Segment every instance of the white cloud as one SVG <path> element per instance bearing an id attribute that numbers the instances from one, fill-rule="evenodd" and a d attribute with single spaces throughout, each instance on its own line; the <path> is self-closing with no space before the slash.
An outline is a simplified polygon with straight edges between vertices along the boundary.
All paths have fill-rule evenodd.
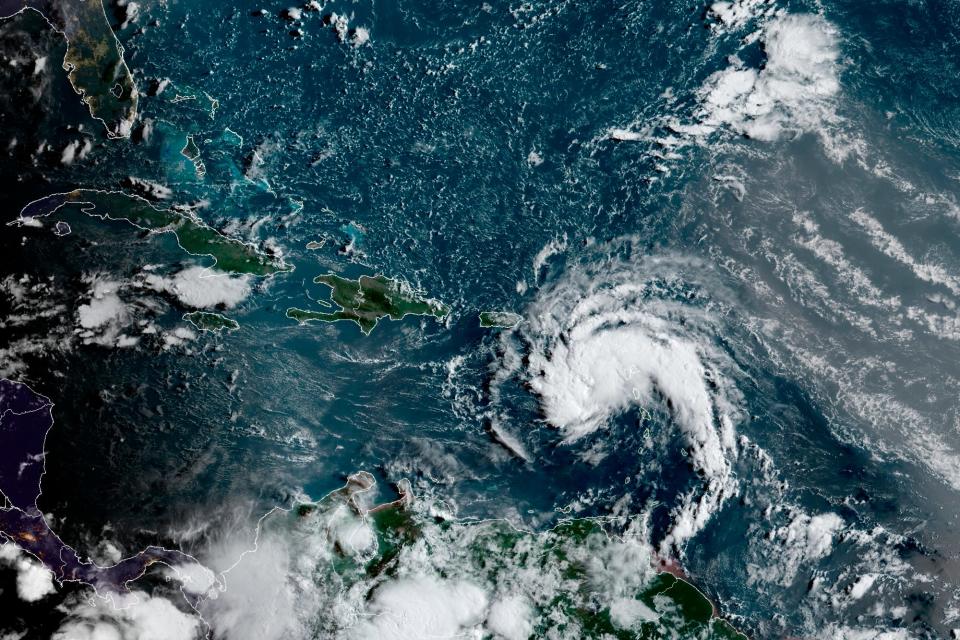
<path id="1" fill-rule="evenodd" d="M 878 577 L 877 574 L 868 573 L 860 576 L 850 589 L 850 596 L 851 600 L 859 600 L 870 590 Z"/>
<path id="2" fill-rule="evenodd" d="M 250 278 L 246 276 L 232 276 L 199 266 L 191 266 L 179 272 L 170 278 L 150 273 L 145 278 L 145 284 L 157 291 L 164 291 L 175 295 L 183 305 L 194 308 L 208 308 L 222 305 L 228 308 L 234 307 L 245 299 L 251 292 Z"/>
<path id="3" fill-rule="evenodd" d="M 633 628 L 641 623 L 656 621 L 660 616 L 641 601 L 634 598 L 618 598 L 611 604 L 610 611 L 611 620 L 619 627 L 628 629 Z"/>
<path id="4" fill-rule="evenodd" d="M 175 566 L 170 569 L 171 577 L 181 583 L 184 590 L 190 593 L 202 595 L 210 593 L 213 588 L 219 585 L 216 574 L 208 568 L 197 563 L 189 563 Z"/>
<path id="5" fill-rule="evenodd" d="M 910 640 L 916 637 L 905 629 L 896 629 L 892 630 L 886 629 L 855 628 L 830 624 L 823 631 L 823 637 L 826 640 Z"/>
<path id="6" fill-rule="evenodd" d="M 576 557 L 570 559 L 580 562 L 586 569 L 588 578 L 593 588 L 611 600 L 626 597 L 632 597 L 652 578 L 654 573 L 651 568 L 654 564 L 653 551 L 648 542 L 645 529 L 634 525 L 620 537 L 604 535 L 603 545 L 590 547 L 586 545 L 572 550 Z"/>
<path id="7" fill-rule="evenodd" d="M 19 226 L 34 228 L 42 228 L 44 225 L 40 218 L 27 216 L 28 217 L 22 217 L 17 220 L 18 227 Z"/>
<path id="8" fill-rule="evenodd" d="M 0 348 L 0 376 L 9 377 L 22 373 L 27 367 L 23 357 L 30 355 L 38 355 L 67 350 L 72 347 L 72 320 L 61 316 L 68 316 L 68 306 L 61 283 L 53 278 L 37 278 L 28 274 L 17 277 L 10 275 L 0 280 L 0 298 L 7 306 L 10 312 L 6 317 L 0 319 L 0 331 L 13 327 L 24 327 L 28 333 L 24 337 L 10 340 Z M 56 318 L 56 322 L 47 322 Z"/>
<path id="9" fill-rule="evenodd" d="M 540 272 L 550 258 L 566 251 L 568 246 L 568 240 L 565 234 L 564 236 L 553 239 L 544 246 L 535 256 L 532 264 L 533 278 L 534 282 L 538 281 L 540 276 Z"/>
<path id="10" fill-rule="evenodd" d="M 862 148 L 863 141 L 841 130 L 842 119 L 836 108 L 836 99 L 841 90 L 839 78 L 839 32 L 833 24 L 818 14 L 791 14 L 764 0 L 734 0 L 713 3 L 707 10 L 708 26 L 719 34 L 758 22 L 762 25 L 741 39 L 743 50 L 728 58 L 728 66 L 710 75 L 696 92 L 697 106 L 687 115 L 667 115 L 651 123 L 643 117 L 623 127 L 610 127 L 603 133 L 604 137 L 619 141 L 651 141 L 657 146 L 651 153 L 659 171 L 670 172 L 669 162 L 684 157 L 678 150 L 690 144 L 708 145 L 718 140 L 718 134 L 725 132 L 768 142 L 812 132 L 817 134 L 828 156 L 837 161 Z M 765 59 L 762 65 L 753 66 L 743 61 L 753 57 L 747 53 L 758 41 L 762 43 Z M 673 104 L 672 88 L 663 94 Z"/>
<path id="11" fill-rule="evenodd" d="M 452 638 L 461 637 L 482 622 L 487 605 L 487 594 L 476 585 L 465 581 L 445 581 L 429 575 L 418 575 L 386 583 L 376 590 L 368 610 L 373 617 L 360 623 L 349 633 L 349 637 L 356 640 L 411 640 L 415 638 Z"/>
<path id="12" fill-rule="evenodd" d="M 91 287 L 89 302 L 78 306 L 77 311 L 78 334 L 85 344 L 98 344 L 104 346 L 131 347 L 137 342 L 121 332 L 132 322 L 132 314 L 128 304 L 118 295 L 124 284 L 102 275 L 86 276 Z"/>
<path id="13" fill-rule="evenodd" d="M 18 597 L 27 602 L 34 602 L 40 600 L 46 596 L 55 592 L 52 572 L 36 562 L 21 561 L 18 566 L 17 587 Z"/>
<path id="14" fill-rule="evenodd" d="M 171 331 L 163 333 L 163 340 L 164 348 L 169 348 L 183 345 L 189 341 L 195 340 L 197 336 L 196 332 L 189 328 L 184 326 L 180 326 Z"/>
<path id="15" fill-rule="evenodd" d="M 364 27 L 358 27 L 354 29 L 352 37 L 352 44 L 355 46 L 361 46 L 370 42 L 370 33 L 368 28 Z"/>
<path id="16" fill-rule="evenodd" d="M 80 326 L 86 329 L 102 328 L 106 325 L 124 322 L 127 316 L 126 307 L 117 294 L 121 284 L 114 281 L 97 278 L 93 283 L 90 301 L 78 307 L 78 321 Z"/>
<path id="17" fill-rule="evenodd" d="M 139 342 L 140 338 L 136 336 L 129 336 L 121 334 L 117 339 L 116 346 L 119 348 L 124 348 L 136 346 Z"/>
<path id="18" fill-rule="evenodd" d="M 940 265 L 921 262 L 912 256 L 898 238 L 884 229 L 883 225 L 875 218 L 862 209 L 858 209 L 850 214 L 850 219 L 862 227 L 867 233 L 874 247 L 885 255 L 908 267 L 917 278 L 926 282 L 943 286 L 955 295 L 960 295 L 960 280 Z"/>
<path id="19" fill-rule="evenodd" d="M 556 601 L 565 596 L 574 606 L 599 611 L 610 608 L 614 623 L 628 629 L 651 617 L 661 622 L 671 615 L 669 604 L 655 610 L 635 601 L 636 594 L 649 584 L 655 572 L 648 531 L 644 520 L 630 519 L 616 537 L 599 528 L 582 536 L 560 529 L 537 533 L 516 530 L 504 521 L 459 522 L 453 517 L 438 525 L 437 513 L 449 506 L 426 496 L 403 513 L 418 534 L 400 546 L 382 571 L 368 572 L 369 562 L 377 557 L 374 531 L 364 509 L 374 504 L 373 487 L 354 484 L 353 493 L 335 492 L 312 506 L 314 510 L 277 512 L 262 521 L 254 552 L 249 539 L 240 532 L 228 531 L 199 558 L 216 573 L 173 570 L 167 573 L 206 597 L 198 607 L 216 637 L 234 640 L 283 640 L 318 636 L 335 640 L 419 640 L 423 638 L 491 638 L 497 640 L 527 640 L 536 630 L 547 628 L 546 637 L 569 637 L 578 624 Z M 494 564 L 483 557 L 496 557 Z"/>
<path id="20" fill-rule="evenodd" d="M 709 7 L 709 16 L 717 20 L 720 26 L 727 29 L 733 29 L 738 28 L 760 15 L 768 15 L 775 10 L 767 0 L 724 0 L 712 3 Z"/>
<path id="21" fill-rule="evenodd" d="M 56 591 L 53 581 L 53 574 L 38 561 L 22 551 L 15 545 L 11 543 L 0 544 L 0 563 L 6 564 L 17 571 L 16 583 L 18 596 L 25 602 L 35 602 L 40 600 Z"/>
<path id="22" fill-rule="evenodd" d="M 821 16 L 810 14 L 780 16 L 768 23 L 761 34 L 767 58 L 763 69 L 749 68 L 738 62 L 710 76 L 700 92 L 701 105 L 695 126 L 674 126 L 677 132 L 705 135 L 725 126 L 737 133 L 760 140 L 771 141 L 779 139 L 783 134 L 820 130 L 824 122 L 836 120 L 830 100 L 840 91 L 837 69 L 838 50 L 836 29 Z"/>
<path id="23" fill-rule="evenodd" d="M 69 616 L 62 626 L 53 634 L 52 640 L 197 640 L 203 636 L 202 628 L 199 618 L 178 609 L 167 599 L 148 595 L 142 591 L 128 594 L 115 596 L 113 602 L 97 597 L 76 602 L 69 610 Z"/>
<path id="24" fill-rule="evenodd" d="M 560 342 L 548 353 L 536 352 L 531 359 L 531 369 L 543 372 L 531 379 L 531 386 L 541 397 L 548 422 L 576 438 L 596 430 L 612 415 L 635 404 L 652 402 L 656 390 L 675 401 L 680 421 L 686 426 L 698 430 L 712 422 L 712 403 L 705 382 L 706 370 L 695 343 L 675 335 L 658 319 L 639 312 L 617 311 L 610 314 L 600 314 L 570 328 L 566 335 L 566 343 Z"/>
<path id="25" fill-rule="evenodd" d="M 748 567 L 749 582 L 763 581 L 775 583 L 786 587 L 791 585 L 797 577 L 801 567 L 814 563 L 830 554 L 833 548 L 834 537 L 843 527 L 843 520 L 836 513 L 826 513 L 813 516 L 801 512 L 796 514 L 788 525 L 778 528 L 770 535 L 774 546 L 771 551 L 771 565 L 764 567 Z"/>
<path id="26" fill-rule="evenodd" d="M 71 141 L 64 149 L 61 156 L 61 163 L 65 165 L 71 165 L 75 158 L 80 145 L 80 141 Z"/>
<path id="27" fill-rule="evenodd" d="M 121 550 L 112 542 L 108 540 L 101 540 L 91 554 L 91 558 L 98 564 L 103 566 L 107 566 L 119 563 L 123 557 Z"/>
<path id="28" fill-rule="evenodd" d="M 678 547 L 700 530 L 720 504 L 735 489 L 730 460 L 735 456 L 734 422 L 738 417 L 739 394 L 724 370 L 734 368 L 728 357 L 713 345 L 718 323 L 704 307 L 684 303 L 683 272 L 694 265 L 676 257 L 652 257 L 634 264 L 605 261 L 601 269 L 573 267 L 565 278 L 545 289 L 528 311 L 522 333 L 529 346 L 526 381 L 539 397 L 546 421 L 563 432 L 570 443 L 604 427 L 614 416 L 632 407 L 651 407 L 669 403 L 672 421 L 686 437 L 692 463 L 704 477 L 705 487 L 700 497 L 690 494 L 682 507 L 674 511 L 674 525 L 664 544 Z"/>
<path id="29" fill-rule="evenodd" d="M 162 200 L 168 200 L 172 197 L 173 193 L 172 189 L 165 185 L 155 182 L 133 176 L 129 176 L 125 179 L 127 183 L 150 198 Z"/>
<path id="30" fill-rule="evenodd" d="M 200 612 L 221 637 L 237 640 L 278 640 L 305 636 L 304 622 L 312 615 L 303 609 L 323 606 L 312 594 L 311 573 L 316 564 L 303 574 L 298 570 L 298 566 L 307 566 L 317 561 L 307 545 L 297 550 L 299 563 L 295 565 L 291 545 L 300 542 L 268 534 L 260 540 L 256 552 L 245 555 L 236 563 L 248 548 L 249 541 L 236 537 L 220 543 L 203 558 L 204 564 L 220 571 L 229 569 L 225 576 L 225 589 L 221 592 L 212 591 L 209 598 L 200 605 Z"/>
<path id="31" fill-rule="evenodd" d="M 835 269 L 840 279 L 857 300 L 870 305 L 895 311 L 900 305 L 899 296 L 885 296 L 882 290 L 875 285 L 865 271 L 851 262 L 844 253 L 843 246 L 838 242 L 822 235 L 819 224 L 806 212 L 796 211 L 793 216 L 793 222 L 800 229 L 800 233 L 793 238 L 795 242 L 809 251 L 826 264 Z"/>
<path id="32" fill-rule="evenodd" d="M 504 640 L 527 640 L 534 632 L 533 619 L 533 611 L 528 600 L 522 596 L 514 595 L 499 599 L 492 604 L 487 615 L 486 626 L 488 630 Z"/>
<path id="33" fill-rule="evenodd" d="M 355 556 L 376 549 L 377 540 L 374 532 L 367 522 L 355 516 L 346 509 L 340 509 L 331 515 L 329 526 L 333 537 L 336 543 L 345 554 Z"/>

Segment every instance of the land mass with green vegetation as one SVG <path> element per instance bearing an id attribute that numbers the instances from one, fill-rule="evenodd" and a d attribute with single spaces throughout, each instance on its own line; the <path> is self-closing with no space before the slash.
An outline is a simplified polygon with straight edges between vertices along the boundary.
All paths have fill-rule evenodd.
<path id="1" fill-rule="evenodd" d="M 101 0 L 0 0 L 0 18 L 6 18 L 26 9 L 31 9 L 40 13 L 50 25 L 64 36 L 67 46 L 63 61 L 69 82 L 88 108 L 92 116 L 102 121 L 110 138 L 122 138 L 130 135 L 137 113 L 139 93 L 123 57 L 123 49 L 110 26 Z"/>
<path id="2" fill-rule="evenodd" d="M 655 568 L 655 556 L 640 531 L 629 526 L 610 532 L 611 523 L 603 519 L 585 518 L 567 520 L 544 532 L 520 530 L 504 520 L 468 521 L 439 517 L 426 505 L 417 505 L 406 482 L 399 483 L 399 500 L 376 506 L 370 503 L 375 483 L 371 474 L 362 472 L 349 477 L 347 485 L 316 502 L 301 502 L 281 517 L 266 523 L 265 534 L 280 533 L 288 546 L 315 549 L 318 543 L 330 545 L 329 552 L 317 553 L 318 565 L 303 568 L 318 584 L 331 586 L 327 596 L 353 608 L 359 617 L 392 582 L 428 571 L 440 585 L 474 585 L 491 601 L 504 597 L 513 602 L 526 638 L 577 638 L 585 640 L 661 640 L 684 638 L 703 640 L 747 640 L 746 636 L 719 615 L 710 599 L 682 577 Z M 342 620 L 354 618 L 335 616 L 317 623 L 334 633 Z M 342 531 L 351 531 L 350 544 L 344 545 Z M 482 630 L 462 628 L 464 637 Z"/>
<path id="3" fill-rule="evenodd" d="M 22 221 L 48 216 L 64 207 L 75 206 L 87 215 L 108 220 L 124 221 L 152 233 L 174 233 L 182 249 L 193 255 L 208 255 L 214 258 L 217 268 L 226 272 L 264 276 L 291 269 L 280 260 L 260 251 L 253 245 L 224 235 L 192 215 L 172 209 L 159 209 L 143 198 L 121 192 L 79 189 L 66 193 L 53 194 L 30 203 L 19 213 Z"/>
<path id="4" fill-rule="evenodd" d="M 341 309 L 327 312 L 292 308 L 287 309 L 286 315 L 302 324 L 313 321 L 331 322 L 348 321 L 357 323 L 364 335 L 369 335 L 381 318 L 399 320 L 408 315 L 431 316 L 441 320 L 449 314 L 449 307 L 435 300 L 419 297 L 406 283 L 380 275 L 359 277 L 356 281 L 329 274 L 316 277 L 313 282 L 331 287 L 330 299 Z"/>
<path id="5" fill-rule="evenodd" d="M 184 314 L 183 318 L 188 321 L 201 331 L 219 332 L 225 330 L 231 331 L 239 328 L 239 323 L 234 320 L 217 313 L 200 311 L 197 311 Z"/>
<path id="6" fill-rule="evenodd" d="M 513 328 L 522 321 L 522 316 L 514 313 L 503 311 L 484 311 L 479 314 L 479 318 L 480 326 L 484 328 Z"/>

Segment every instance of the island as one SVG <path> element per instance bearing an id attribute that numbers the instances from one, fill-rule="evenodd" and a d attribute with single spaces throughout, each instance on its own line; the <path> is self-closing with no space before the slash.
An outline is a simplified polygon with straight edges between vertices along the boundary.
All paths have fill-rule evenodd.
<path id="1" fill-rule="evenodd" d="M 206 173 L 206 167 L 201 157 L 200 151 L 192 135 L 187 135 L 184 147 L 180 150 L 181 155 L 188 159 L 193 164 L 197 178 L 203 178 Z"/>
<path id="2" fill-rule="evenodd" d="M 184 314 L 183 319 L 194 325 L 198 330 L 210 332 L 232 331 L 240 328 L 239 323 L 234 320 L 217 313 L 201 311 L 196 311 Z"/>
<path id="3" fill-rule="evenodd" d="M 341 308 L 333 311 L 322 311 L 306 310 L 294 307 L 287 309 L 286 316 L 303 324 L 313 321 L 329 322 L 348 321 L 356 323 L 364 335 L 369 335 L 382 317 L 397 321 L 409 315 L 430 316 L 442 321 L 449 313 L 449 307 L 435 300 L 418 297 L 406 283 L 380 275 L 361 276 L 355 281 L 332 274 L 315 277 L 314 282 L 331 287 L 330 300 Z"/>
<path id="4" fill-rule="evenodd" d="M 514 313 L 503 311 L 484 311 L 479 314 L 479 318 L 480 326 L 484 328 L 512 328 L 516 326 L 523 320 L 522 316 Z"/>
<path id="5" fill-rule="evenodd" d="M 87 189 L 78 189 L 65 193 L 58 193 L 46 196 L 30 203 L 21 210 L 18 223 L 24 224 L 49 215 L 65 207 L 77 207 L 84 214 L 106 220 L 124 221 L 140 229 L 153 233 L 172 233 L 176 235 L 180 247 L 190 255 L 210 255 L 215 261 L 217 268 L 225 272 L 263 276 L 290 269 L 282 260 L 268 255 L 260 251 L 253 245 L 224 235 L 191 214 L 173 209 L 158 209 L 142 197 L 118 191 L 106 191 Z"/>
<path id="6" fill-rule="evenodd" d="M 0 0 L 0 18 L 7 18 L 25 10 L 38 11 L 53 28 L 65 37 L 67 48 L 62 65 L 73 88 L 87 106 L 91 115 L 102 122 L 109 138 L 124 138 L 130 135 L 137 113 L 139 95 L 131 73 L 123 58 L 123 49 L 109 25 L 101 0 Z"/>

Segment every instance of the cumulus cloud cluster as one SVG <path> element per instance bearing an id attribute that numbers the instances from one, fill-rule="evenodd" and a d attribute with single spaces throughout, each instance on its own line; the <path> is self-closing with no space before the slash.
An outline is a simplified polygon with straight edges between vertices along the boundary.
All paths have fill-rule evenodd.
<path id="1" fill-rule="evenodd" d="M 136 344 L 137 339 L 122 332 L 130 323 L 131 315 L 127 305 L 120 297 L 119 293 L 123 283 L 105 276 L 94 275 L 89 278 L 90 288 L 88 301 L 77 308 L 78 333 L 85 343 L 106 346 L 132 346 Z"/>
<path id="2" fill-rule="evenodd" d="M 582 600 L 581 605 L 616 611 L 617 625 L 632 629 L 642 620 L 670 614 L 637 607 L 634 597 L 655 575 L 644 521 L 632 522 L 617 538 L 598 528 L 582 538 L 574 534 L 519 532 L 503 521 L 464 523 L 454 520 L 438 522 L 438 505 L 431 499 L 408 504 L 402 518 L 410 517 L 409 530 L 403 525 L 392 533 L 416 531 L 386 556 L 380 542 L 384 527 L 375 523 L 369 510 L 376 501 L 373 484 L 352 493 L 338 490 L 305 510 L 275 511 L 261 520 L 254 545 L 241 531 L 220 531 L 199 558 L 216 573 L 174 567 L 167 576 L 183 585 L 185 592 L 200 596 L 197 608 L 215 636 L 237 640 L 274 640 L 315 637 L 348 640 L 479 637 L 492 637 L 501 640 L 524 640 L 545 624 L 571 630 L 579 623 L 554 607 L 563 593 Z M 476 551 L 488 548 L 502 566 L 495 571 L 480 561 Z M 497 547 L 514 532 L 521 541 L 516 548 Z M 570 564 L 579 568 L 577 578 L 569 575 Z"/>
<path id="3" fill-rule="evenodd" d="M 11 543 L 2 543 L 0 547 L 0 564 L 11 567 L 17 571 L 16 587 L 18 596 L 25 602 L 35 602 L 40 600 L 56 591 L 53 581 L 53 574 L 39 562 Z"/>
<path id="4" fill-rule="evenodd" d="M 200 309 L 220 307 L 233 308 L 247 298 L 251 291 L 250 277 L 244 276 L 233 276 L 193 264 L 169 276 L 147 270 L 128 280 L 97 273 L 85 275 L 89 288 L 86 301 L 77 307 L 75 333 L 84 344 L 95 344 L 108 347 L 131 347 L 137 345 L 144 335 L 160 334 L 161 345 L 165 348 L 180 346 L 196 338 L 196 333 L 188 327 L 181 326 L 162 332 L 150 319 L 162 311 L 163 302 L 142 294 L 144 289 L 172 295 L 184 307 Z"/>
<path id="5" fill-rule="evenodd" d="M 715 29 L 735 29 L 743 26 L 750 21 L 760 16 L 771 16 L 776 10 L 771 0 L 720 0 L 709 5 L 708 16 L 716 21 L 711 26 Z"/>
<path id="6" fill-rule="evenodd" d="M 62 294 L 60 283 L 52 278 L 40 278 L 27 273 L 20 276 L 10 275 L 0 280 L 0 298 L 11 312 L 0 320 L 0 330 L 4 331 L 7 338 L 0 347 L 0 377 L 10 377 L 22 373 L 27 367 L 25 360 L 26 356 L 36 356 L 70 348 L 72 344 L 69 322 L 53 322 L 51 328 L 51 320 L 65 315 L 68 310 L 68 305 Z"/>
<path id="7" fill-rule="evenodd" d="M 737 0 L 712 3 L 708 11 L 709 25 L 717 34 L 735 30 L 749 24 L 758 26 L 741 40 L 741 49 L 727 59 L 726 66 L 710 75 L 694 93 L 695 106 L 692 112 L 661 117 L 654 122 L 637 121 L 625 127 L 610 127 L 605 136 L 618 141 L 652 141 L 656 143 L 655 157 L 662 162 L 682 157 L 676 149 L 692 144 L 708 145 L 724 139 L 723 132 L 766 142 L 792 138 L 804 133 L 816 133 L 830 157 L 840 160 L 859 144 L 841 130 L 836 101 L 840 93 L 840 42 L 838 29 L 820 14 L 790 14 L 762 0 Z M 761 65 L 746 61 L 753 58 L 748 48 L 760 42 L 764 58 Z"/>
<path id="8" fill-rule="evenodd" d="M 196 265 L 188 266 L 168 275 L 160 274 L 155 267 L 149 265 L 131 277 L 98 271 L 82 274 L 79 284 L 86 288 L 79 295 L 75 294 L 77 282 L 50 277 L 42 278 L 29 274 L 7 276 L 0 281 L 0 298 L 11 311 L 0 320 L 0 328 L 9 332 L 7 343 L 0 347 L 0 375 L 7 377 L 24 372 L 28 357 L 69 351 L 78 344 L 93 345 L 110 348 L 128 348 L 137 346 L 150 337 L 163 349 L 181 347 L 198 337 L 188 326 L 162 327 L 155 321 L 169 309 L 168 302 L 153 292 L 171 296 L 182 306 L 193 309 L 234 308 L 248 298 L 252 291 L 251 277 L 230 275 Z"/>
<path id="9" fill-rule="evenodd" d="M 630 408 L 668 404 L 673 424 L 685 435 L 694 467 L 703 475 L 706 486 L 699 498 L 691 494 L 683 507 L 674 512 L 674 525 L 664 544 L 679 547 L 704 526 L 711 515 L 734 489 L 730 463 L 736 454 L 734 423 L 738 418 L 739 393 L 728 379 L 732 367 L 728 357 L 715 345 L 720 325 L 706 305 L 686 302 L 696 291 L 683 281 L 684 272 L 698 269 L 693 263 L 677 257 L 649 257 L 636 262 L 603 261 L 602 268 L 572 267 L 562 280 L 544 289 L 528 311 L 523 333 L 529 349 L 527 371 L 529 385 L 539 396 L 546 421 L 563 432 L 570 443 L 605 426 L 611 418 Z"/>
<path id="10" fill-rule="evenodd" d="M 228 308 L 233 308 L 247 298 L 251 291 L 250 277 L 246 276 L 234 276 L 196 265 L 181 270 L 171 277 L 167 277 L 156 274 L 148 274 L 145 279 L 146 285 L 157 291 L 170 293 L 186 306 L 193 308 L 209 308 L 221 305 Z"/>
<path id="11" fill-rule="evenodd" d="M 181 611 L 167 598 L 152 596 L 143 592 L 133 592 L 108 600 L 97 597 L 76 601 L 68 606 L 69 617 L 52 636 L 52 640 L 198 640 L 205 636 L 205 629 L 200 619 L 195 615 Z"/>
<path id="12" fill-rule="evenodd" d="M 354 640 L 404 640 L 408 638 L 455 637 L 478 625 L 484 620 L 488 604 L 487 595 L 483 589 L 467 581 L 443 581 L 432 575 L 417 575 L 385 583 L 375 592 L 368 609 L 369 617 L 352 629 L 347 636 Z M 503 617 L 507 611 L 500 607 L 500 624 L 504 624 Z"/>
<path id="13" fill-rule="evenodd" d="M 695 124 L 673 124 L 674 131 L 697 136 L 706 136 L 723 127 L 756 140 L 770 141 L 808 131 L 819 131 L 825 123 L 836 120 L 832 100 L 840 91 L 837 60 L 839 53 L 836 28 L 818 14 L 782 15 L 768 23 L 760 33 L 767 59 L 762 69 L 749 66 L 738 60 L 726 68 L 711 75 L 699 92 L 700 104 Z"/>
<path id="14" fill-rule="evenodd" d="M 820 560 L 832 552 L 835 537 L 843 527 L 843 520 L 835 513 L 825 513 L 812 516 L 803 512 L 798 512 L 788 524 L 773 531 L 768 538 L 777 544 L 776 563 L 751 571 L 751 581 L 758 580 L 776 583 L 786 587 L 791 585 L 797 577 L 800 567 Z"/>

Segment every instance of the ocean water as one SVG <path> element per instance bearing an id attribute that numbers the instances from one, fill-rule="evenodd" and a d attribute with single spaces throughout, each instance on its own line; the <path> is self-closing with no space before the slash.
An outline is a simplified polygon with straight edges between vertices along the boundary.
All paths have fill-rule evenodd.
<path id="1" fill-rule="evenodd" d="M 71 234 L 56 237 L 49 227 L 4 227 L 2 375 L 26 382 L 56 402 L 40 505 L 69 544 L 107 559 L 106 543 L 128 554 L 147 544 L 175 545 L 221 571 L 251 545 L 258 519 L 271 508 L 322 497 L 360 469 L 374 474 L 387 501 L 403 479 L 426 512 L 464 522 L 502 518 L 529 531 L 543 531 L 570 517 L 645 519 L 643 541 L 658 559 L 671 561 L 752 638 L 934 638 L 960 627 L 956 499 L 960 488 L 960 314 L 960 243 L 957 4 L 949 2 L 569 2 L 481 3 L 337 2 L 291 20 L 285 4 L 147 0 L 127 23 L 124 4 L 107 9 L 142 98 L 131 139 L 107 140 L 58 69 L 65 45 L 31 12 L 0 23 L 0 45 L 10 63 L 0 72 L 2 205 L 9 221 L 33 198 L 78 187 L 126 190 L 191 212 L 209 224 L 281 255 L 295 270 L 266 279 L 192 280 L 183 275 L 199 261 L 182 253 L 174 240 L 67 211 Z M 283 315 L 290 306 L 319 309 L 330 291 L 311 279 L 332 271 L 343 276 L 383 273 L 453 307 L 449 318 L 412 317 L 380 322 L 369 337 L 349 323 L 299 325 Z M 182 320 L 192 286 L 241 327 L 223 334 L 197 333 Z M 476 316 L 487 309 L 521 314 L 515 329 L 482 330 Z M 216 637 L 245 637 L 219 609 L 209 611 Z M 199 150 L 203 171 L 181 153 L 190 136 Z M 271 579 L 286 585 L 285 558 L 273 557 Z M 297 636 L 280 628 L 259 628 L 257 638 Z M 329 602 L 300 584 L 301 603 Z M 310 621 L 317 611 L 298 605 L 290 615 Z M 236 571 L 252 585 L 262 574 Z"/>

